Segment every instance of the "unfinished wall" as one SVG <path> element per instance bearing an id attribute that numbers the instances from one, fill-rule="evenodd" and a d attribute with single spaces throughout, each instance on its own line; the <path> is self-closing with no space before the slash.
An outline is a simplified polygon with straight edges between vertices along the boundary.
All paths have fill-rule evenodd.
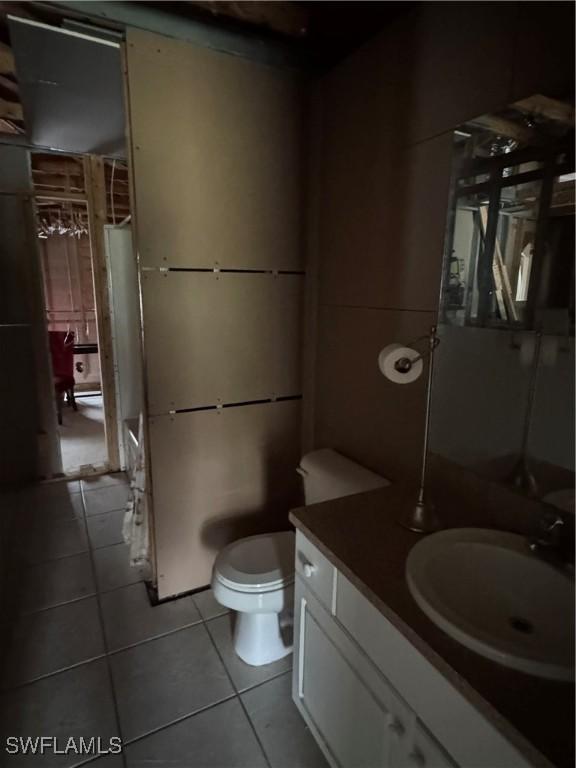
<path id="1" fill-rule="evenodd" d="M 53 235 L 39 241 L 42 261 L 47 322 L 48 330 L 73 331 L 75 343 L 98 343 L 96 320 L 92 265 L 89 236 L 78 238 L 65 235 Z M 97 354 L 75 355 L 74 362 L 82 364 L 82 372 L 75 370 L 74 374 L 77 392 L 83 389 L 100 389 L 100 373 L 99 358 Z"/>
<path id="2" fill-rule="evenodd" d="M 412 478 L 418 470 L 424 417 L 425 376 L 413 385 L 395 386 L 383 378 L 377 370 L 377 353 L 383 346 L 395 341 L 408 342 L 427 331 L 436 318 L 451 163 L 451 130 L 462 122 L 537 92 L 553 96 L 572 92 L 574 7 L 572 3 L 428 3 L 393 24 L 316 84 L 320 115 L 316 125 L 318 184 L 313 220 L 317 220 L 313 254 L 319 274 L 317 355 L 313 386 L 312 445 L 333 447 L 393 480 Z"/>
<path id="3" fill-rule="evenodd" d="M 145 380 L 158 592 L 162 598 L 209 584 L 214 557 L 221 547 L 242 535 L 287 526 L 288 509 L 297 501 L 300 416 L 300 306 L 303 283 L 301 200 L 302 131 L 301 88 L 295 76 L 236 57 L 130 29 L 127 48 L 130 115 L 136 216 L 136 236 L 141 280 L 145 362 Z"/>
<path id="4" fill-rule="evenodd" d="M 112 338 L 114 353 L 114 375 L 116 391 L 116 406 L 121 468 L 128 467 L 128 448 L 125 442 L 125 422 L 130 421 L 137 423 L 143 407 L 143 374 L 140 308 L 137 265 L 134 256 L 131 225 L 106 225 L 104 229 Z"/>

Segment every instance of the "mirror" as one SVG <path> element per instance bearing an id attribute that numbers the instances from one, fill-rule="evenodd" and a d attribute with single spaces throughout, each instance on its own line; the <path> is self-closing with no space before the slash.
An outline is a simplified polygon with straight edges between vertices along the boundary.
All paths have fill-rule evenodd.
<path id="1" fill-rule="evenodd" d="M 497 114 L 478 117 L 454 132 L 451 196 L 447 221 L 438 331 L 440 342 L 436 355 L 433 380 L 430 451 L 519 491 L 567 510 L 574 510 L 574 227 L 575 219 L 574 106 L 569 102 L 537 95 L 514 104 Z"/>

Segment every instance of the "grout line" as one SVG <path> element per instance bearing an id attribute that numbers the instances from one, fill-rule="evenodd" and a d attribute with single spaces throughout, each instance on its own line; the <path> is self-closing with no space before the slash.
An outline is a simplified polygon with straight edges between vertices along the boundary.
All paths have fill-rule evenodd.
<path id="1" fill-rule="evenodd" d="M 243 700 L 239 694 L 238 699 L 241 707 L 251 728 L 267 764 L 269 768 L 272 768 L 271 762 L 266 751 L 264 747 L 254 724 L 247 710 Z"/>
<path id="2" fill-rule="evenodd" d="M 125 511 L 127 507 L 123 506 L 125 507 L 121 507 L 102 511 L 103 512 L 86 513 L 86 520 L 96 517 L 114 512 Z M 92 493 L 95 491 L 88 491 L 88 493 Z"/>
<path id="3" fill-rule="evenodd" d="M 13 685 L 0 687 L 0 693 L 4 694 L 5 693 L 11 692 L 60 674 L 83 666 L 94 662 L 106 658 L 106 653 L 101 654 L 85 659 L 81 661 L 52 671 L 36 677 Z"/>
<path id="4" fill-rule="evenodd" d="M 115 546 L 118 544 L 123 544 L 126 542 L 122 541 L 121 542 L 117 542 L 110 544 L 106 544 L 98 546 L 90 546 L 90 550 L 93 551 L 97 551 L 108 548 L 108 547 Z M 111 591 L 109 590 L 103 590 L 106 591 Z"/>
<path id="5" fill-rule="evenodd" d="M 90 520 L 105 516 L 111 514 L 115 512 L 126 512 L 125 508 L 118 508 L 92 514 L 86 515 L 86 521 Z"/>
<path id="6" fill-rule="evenodd" d="M 238 698 L 237 694 L 233 693 L 219 700 L 192 712 L 186 714 L 177 718 L 176 719 L 151 730 L 141 735 L 123 742 L 123 750 L 126 746 L 130 746 L 148 737 L 196 716 L 233 699 Z"/>
<path id="7" fill-rule="evenodd" d="M 106 634 L 101 600 L 94 556 L 94 551 L 90 545 L 89 554 L 92 574 L 97 591 L 96 600 L 100 629 L 102 635 L 106 662 L 105 661 L 113 704 L 115 722 L 118 734 L 121 740 L 123 750 L 122 732 L 117 698 L 116 693 L 109 652 L 107 635 Z M 86 507 L 84 493 L 82 490 L 82 503 L 84 515 L 84 522 L 86 529 L 86 534 L 88 538 Z M 123 754 L 122 759 L 124 765 L 126 764 Z"/>
<path id="8" fill-rule="evenodd" d="M 22 617 L 29 616 L 45 612 L 53 609 L 58 608 L 82 601 L 87 599 L 97 597 L 97 592 L 95 591 L 90 593 L 74 598 L 56 603 L 52 605 L 34 609 L 32 610 L 27 610 L 17 613 L 15 617 L 16 620 Z"/>
<path id="9" fill-rule="evenodd" d="M 293 671 L 291 666 L 291 668 L 284 670 L 273 675 L 265 680 L 259 682 L 254 685 L 239 691 L 238 695 L 241 697 L 262 686 L 285 675 L 291 675 Z"/>
<path id="10" fill-rule="evenodd" d="M 172 635 L 184 630 L 197 626 L 202 623 L 202 620 L 199 620 L 156 635 L 152 636 L 126 646 L 119 648 L 107 651 L 108 656 L 113 656 L 128 650 L 130 650 L 149 643 Z"/>
<path id="11" fill-rule="evenodd" d="M 98 594 L 102 595 L 118 591 L 137 584 L 141 584 L 145 585 L 145 580 L 139 580 L 141 581 L 130 582 L 106 589 L 101 589 L 97 583 L 96 585 Z M 101 547 L 93 550 L 93 552 L 99 552 L 108 547 Z M 115 544 L 110 546 L 116 546 Z"/>
<path id="12" fill-rule="evenodd" d="M 242 698 L 230 673 L 222 655 L 210 631 L 206 625 L 205 627 L 206 631 L 211 641 L 213 647 L 227 675 L 241 707 L 264 757 L 268 768 L 272 768 L 271 763 L 260 739 L 260 738 L 243 702 Z M 207 625 L 208 621 L 203 623 Z"/>
<path id="13" fill-rule="evenodd" d="M 24 571 L 48 565 L 49 564 L 71 558 L 89 554 L 89 547 L 88 549 L 73 553 L 33 563 L 26 562 L 22 562 L 17 565 L 14 565 L 7 569 L 7 573 L 10 573 L 14 571 L 21 573 Z M 77 521 L 81 523 L 81 520 Z"/>

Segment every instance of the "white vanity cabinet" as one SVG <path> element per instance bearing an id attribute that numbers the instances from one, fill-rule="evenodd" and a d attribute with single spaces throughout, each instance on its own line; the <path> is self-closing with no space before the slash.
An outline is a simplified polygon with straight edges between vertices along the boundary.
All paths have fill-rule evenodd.
<path id="1" fill-rule="evenodd" d="M 294 701 L 331 765 L 340 768 L 520 768 L 532 765 L 399 631 L 328 560 L 299 530 L 296 541 L 296 563 L 293 694 Z"/>

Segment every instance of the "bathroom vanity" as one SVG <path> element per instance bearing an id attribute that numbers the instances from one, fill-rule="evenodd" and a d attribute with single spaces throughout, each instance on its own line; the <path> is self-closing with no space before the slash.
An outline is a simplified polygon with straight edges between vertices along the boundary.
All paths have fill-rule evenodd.
<path id="1" fill-rule="evenodd" d="M 410 504 L 414 491 L 394 486 L 294 510 L 289 517 L 297 529 L 293 698 L 331 765 L 344 768 L 411 767 L 446 768 L 450 766 L 493 768 L 573 765 L 574 684 L 540 678 L 500 665 L 464 647 L 429 620 L 411 596 L 405 577 L 405 561 L 411 549 L 422 537 L 400 527 L 394 522 L 403 505 Z"/>

